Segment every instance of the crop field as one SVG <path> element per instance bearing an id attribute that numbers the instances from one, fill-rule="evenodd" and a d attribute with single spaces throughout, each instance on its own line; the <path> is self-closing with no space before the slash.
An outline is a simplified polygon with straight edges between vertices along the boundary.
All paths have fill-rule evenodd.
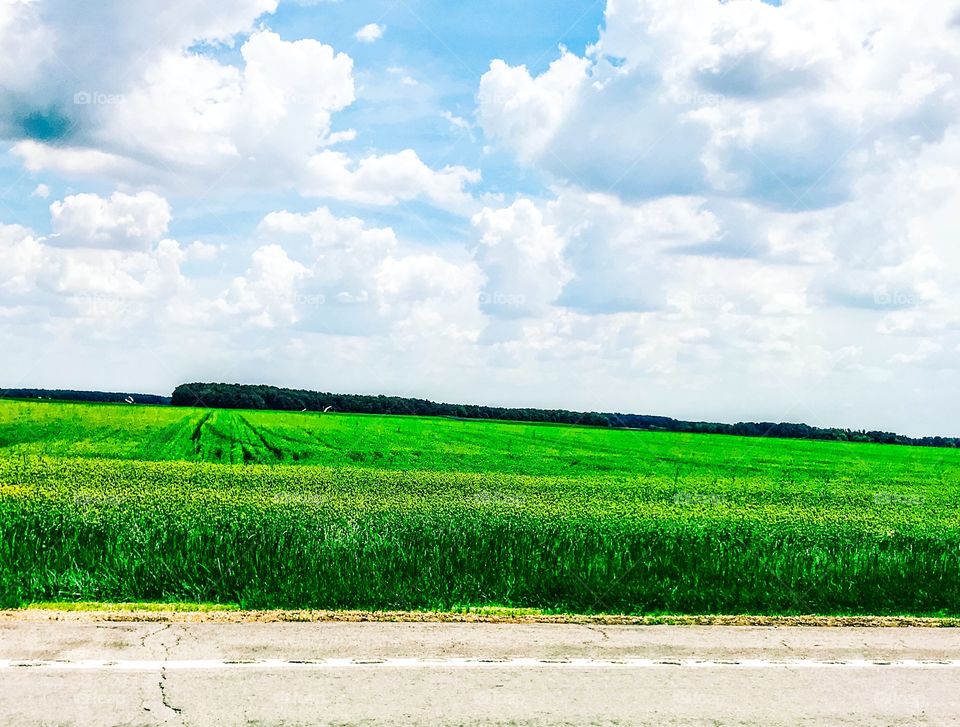
<path id="1" fill-rule="evenodd" d="M 588 613 L 960 614 L 960 450 L 596 429 L 579 427 L 391 416 L 238 411 L 37 402 L 1 401 L 0 406 L 0 604 L 14 606 L 37 601 L 181 601 L 292 608 L 441 609 L 496 606 Z"/>

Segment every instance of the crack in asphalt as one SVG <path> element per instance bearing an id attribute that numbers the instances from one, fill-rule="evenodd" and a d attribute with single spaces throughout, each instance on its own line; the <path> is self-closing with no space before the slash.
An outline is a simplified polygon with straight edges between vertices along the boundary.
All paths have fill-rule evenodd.
<path id="1" fill-rule="evenodd" d="M 145 643 L 148 639 L 160 634 L 170 628 L 172 624 L 167 623 L 161 626 L 154 631 L 150 631 L 146 633 L 139 639 L 139 643 L 142 648 L 147 648 Z"/>
<path id="2" fill-rule="evenodd" d="M 586 626 L 587 629 L 599 633 L 602 637 L 602 641 L 608 641 L 610 638 L 608 633 L 603 628 L 596 626 Z"/>
<path id="3" fill-rule="evenodd" d="M 174 707 L 169 701 L 167 690 L 167 671 L 165 667 L 161 667 L 160 674 L 159 686 L 161 697 L 161 702 L 165 708 L 174 713 L 178 718 L 182 713 L 182 708 Z"/>
<path id="4" fill-rule="evenodd" d="M 161 704 L 169 713 L 164 720 L 163 724 L 183 724 L 181 717 L 183 709 L 175 706 L 171 702 L 168 690 L 168 678 L 166 666 L 161 666 L 158 683 Z M 170 661 L 171 650 L 180 645 L 182 638 L 182 631 L 177 633 L 175 641 L 171 646 L 161 635 L 173 628 L 174 624 L 167 623 L 162 627 L 145 635 L 141 640 L 141 645 L 145 646 L 145 641 L 154 636 L 161 636 L 160 643 L 163 649 L 163 662 Z"/>

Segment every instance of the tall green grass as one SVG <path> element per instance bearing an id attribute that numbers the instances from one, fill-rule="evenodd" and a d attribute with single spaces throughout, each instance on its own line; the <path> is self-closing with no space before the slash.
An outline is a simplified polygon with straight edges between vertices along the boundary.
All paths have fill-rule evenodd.
<path id="1" fill-rule="evenodd" d="M 960 504 L 952 473 L 931 471 L 926 481 L 897 484 L 878 475 L 878 482 L 793 478 L 768 467 L 745 478 L 677 477 L 669 471 L 571 476 L 526 475 L 334 467 L 292 467 L 23 457 L 0 459 L 0 600 L 7 605 L 56 600 L 237 602 L 246 607 L 287 607 L 408 609 L 495 605 L 581 612 L 957 614 L 960 610 Z"/>

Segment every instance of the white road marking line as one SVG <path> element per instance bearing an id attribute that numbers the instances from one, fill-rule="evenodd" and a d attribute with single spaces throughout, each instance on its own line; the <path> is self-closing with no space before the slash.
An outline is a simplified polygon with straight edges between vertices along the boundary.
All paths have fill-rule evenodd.
<path id="1" fill-rule="evenodd" d="M 598 659 L 579 658 L 563 659 L 512 658 L 508 659 L 484 658 L 388 658 L 382 659 L 330 658 L 313 660 L 287 660 L 279 659 L 233 660 L 202 659 L 190 660 L 30 660 L 0 659 L 0 670 L 22 669 L 47 671 L 100 670 L 130 671 L 259 669 L 264 670 L 320 670 L 362 668 L 480 668 L 538 668 L 561 669 L 626 668 L 714 668 L 755 669 L 781 668 L 796 669 L 820 668 L 827 669 L 885 669 L 894 668 L 917 669 L 947 669 L 960 668 L 960 660 L 861 660 L 765 659 L 656 659 L 644 658 Z"/>

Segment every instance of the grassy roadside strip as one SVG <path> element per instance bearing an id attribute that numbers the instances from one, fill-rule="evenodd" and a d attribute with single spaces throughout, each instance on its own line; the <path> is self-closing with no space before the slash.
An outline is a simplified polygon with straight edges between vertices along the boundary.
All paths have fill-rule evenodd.
<path id="1" fill-rule="evenodd" d="M 226 604 L 143 603 L 39 603 L 17 609 L 0 609 L 0 623 L 26 622 L 128 622 L 240 624 L 244 623 L 458 623 L 499 624 L 560 624 L 614 626 L 726 626 L 763 627 L 910 628 L 960 628 L 960 618 L 875 616 L 831 616 L 811 615 L 789 616 L 727 615 L 662 615 L 634 616 L 611 614 L 553 614 L 537 612 L 531 609 L 481 608 L 447 612 L 421 611 L 241 610 L 238 606 Z"/>
<path id="2" fill-rule="evenodd" d="M 441 612 L 457 610 L 461 605 L 540 609 L 546 613 L 704 614 L 759 613 L 787 615 L 819 614 L 956 617 L 960 596 L 960 510 L 952 484 L 891 488 L 880 498 L 875 485 L 825 482 L 772 483 L 761 474 L 748 481 L 687 480 L 688 497 L 671 478 L 602 476 L 571 478 L 452 472 L 280 467 L 50 458 L 42 462 L 0 458 L 0 606 L 59 601 L 237 603 L 243 608 Z"/>

